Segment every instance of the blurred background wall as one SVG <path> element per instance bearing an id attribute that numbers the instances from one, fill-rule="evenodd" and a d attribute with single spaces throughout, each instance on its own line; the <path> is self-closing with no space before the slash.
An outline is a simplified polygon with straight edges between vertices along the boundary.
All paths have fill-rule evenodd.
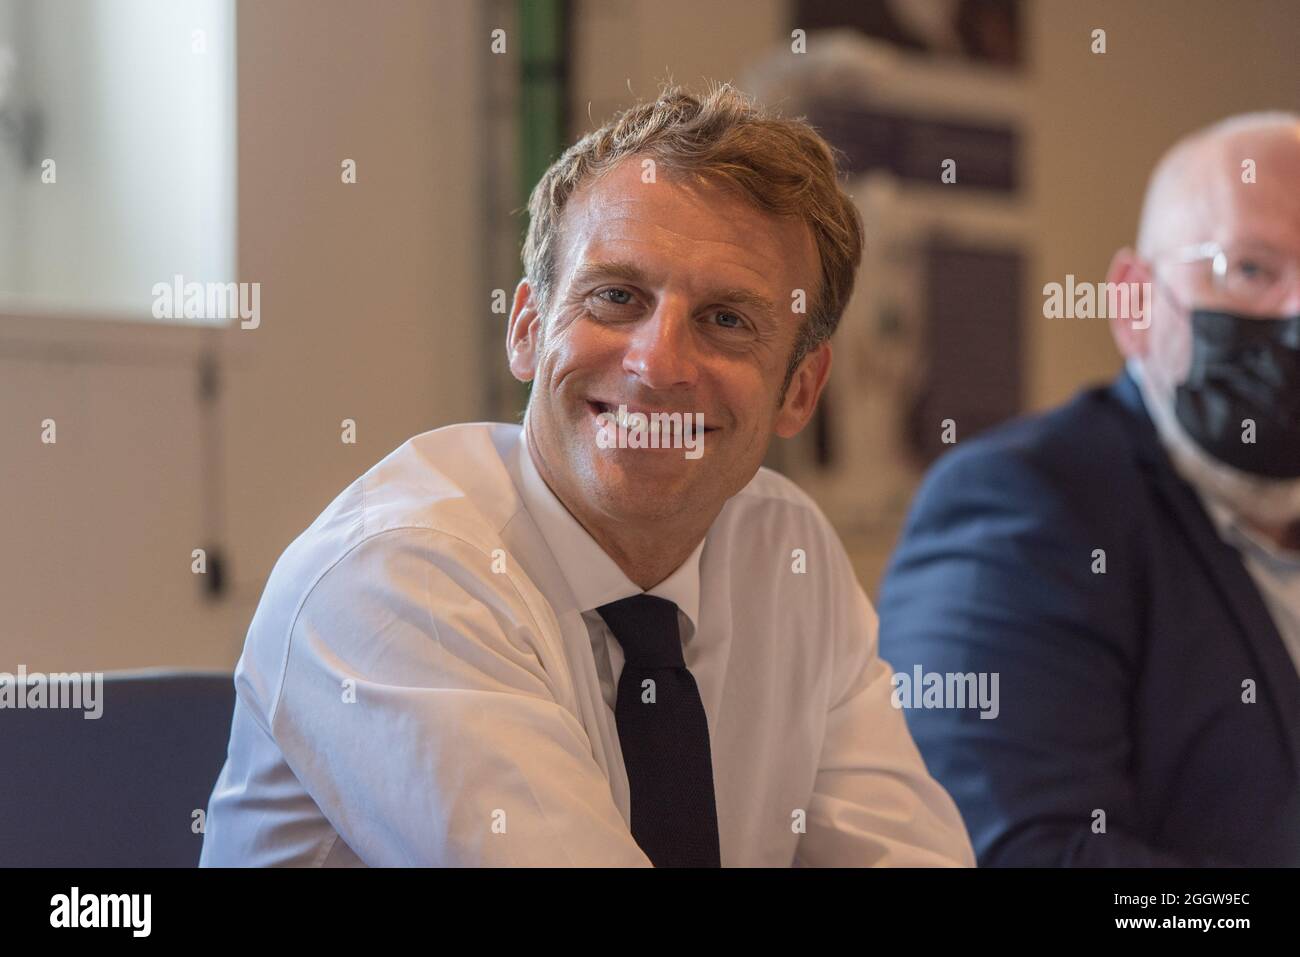
<path id="1" fill-rule="evenodd" d="M 514 291 L 524 189 L 554 150 L 670 78 L 684 84 L 771 76 L 773 58 L 789 57 L 800 16 L 832 24 L 862 5 L 749 0 L 573 0 L 563 3 L 451 0 L 287 0 L 194 6 L 212 57 L 230 51 L 234 172 L 230 262 L 240 281 L 261 283 L 261 326 L 157 322 L 144 307 L 42 301 L 27 231 L 65 237 L 54 246 L 60 269 L 93 270 L 96 251 L 72 237 L 96 228 L 123 243 L 156 242 L 156 230 L 200 228 L 183 205 L 140 194 L 114 219 L 67 200 L 95 178 L 99 155 L 89 115 L 123 118 L 99 134 L 142 151 L 134 164 L 196 162 L 171 130 L 194 120 L 146 103 L 75 105 L 93 94 L 92 52 L 76 52 L 77 37 L 94 26 L 87 3 L 2 0 L 0 48 L 8 50 L 9 93 L 0 95 L 0 488 L 0 670 L 92 670 L 146 666 L 232 667 L 266 578 L 279 553 L 351 480 L 411 435 L 452 422 L 516 416 L 524 393 L 504 374 L 503 316 L 493 311 L 493 290 Z M 941 56 L 900 75 L 974 115 L 980 90 L 1016 110 L 1020 185 L 995 216 L 972 199 L 973 218 L 1013 220 L 1024 235 L 1018 314 L 1010 320 L 1018 411 L 1044 408 L 1120 368 L 1102 321 L 1043 319 L 1041 287 L 1071 275 L 1101 282 L 1113 249 L 1132 240 L 1145 179 L 1156 157 L 1180 134 L 1236 111 L 1298 107 L 1300 7 L 1286 0 L 1162 0 L 1028 1 L 1015 7 L 1022 61 L 1018 66 L 958 64 Z M 773 458 L 812 487 L 842 530 L 866 587 L 873 593 L 920 462 L 899 469 L 894 494 L 864 521 L 844 478 L 824 484 L 812 473 L 808 438 Z M 67 64 L 31 63 L 34 8 L 64 17 Z M 30 185 L 41 170 L 23 162 L 22 143 L 58 161 L 58 184 Z M 887 346 L 835 369 L 889 375 Z M 191 569 L 196 547 L 220 564 L 221 590 Z M 889 285 L 888 259 L 859 275 L 860 292 Z M 181 23 L 154 43 L 193 44 L 192 32 Z M 851 434 L 857 407 L 845 398 L 835 428 Z M 852 462 L 890 459 L 861 441 Z M 340 181 L 343 160 L 356 160 L 356 184 Z M 1106 30 L 1106 53 L 1091 52 L 1093 30 Z M 22 117 L 47 111 L 39 138 Z M 57 443 L 41 442 L 45 419 L 57 423 Z M 355 422 L 355 444 L 341 441 L 344 419 Z M 504 30 L 505 50 L 493 52 L 494 29 Z"/>

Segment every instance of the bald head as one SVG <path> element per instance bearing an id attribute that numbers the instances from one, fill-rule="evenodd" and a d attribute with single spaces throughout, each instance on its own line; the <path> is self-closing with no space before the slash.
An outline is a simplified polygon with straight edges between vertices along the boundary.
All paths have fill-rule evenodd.
<path id="1" fill-rule="evenodd" d="M 1284 111 L 1236 115 L 1189 135 L 1174 145 L 1159 162 L 1150 179 L 1139 227 L 1138 252 L 1146 258 L 1178 247 L 1207 240 L 1225 243 L 1240 239 L 1270 240 L 1283 248 L 1300 248 L 1300 115 Z M 1243 182 L 1244 162 L 1253 161 L 1254 182 Z"/>

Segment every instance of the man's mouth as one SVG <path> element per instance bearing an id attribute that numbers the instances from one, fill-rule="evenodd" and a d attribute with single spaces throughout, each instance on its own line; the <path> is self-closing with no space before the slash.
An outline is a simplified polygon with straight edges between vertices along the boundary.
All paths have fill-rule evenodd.
<path id="1" fill-rule="evenodd" d="M 603 426 L 608 422 L 619 428 L 644 430 L 653 435 L 663 432 L 665 438 L 669 438 L 679 431 L 688 437 L 694 435 L 697 423 L 702 421 L 702 413 L 664 409 L 653 409 L 588 399 L 587 405 L 591 415 L 598 426 Z M 718 427 L 704 425 L 700 431 L 706 433 L 718 431 Z"/>

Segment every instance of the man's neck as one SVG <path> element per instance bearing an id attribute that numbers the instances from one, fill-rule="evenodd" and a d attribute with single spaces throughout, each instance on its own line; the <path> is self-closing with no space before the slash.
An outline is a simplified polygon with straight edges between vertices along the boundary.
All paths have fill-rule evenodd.
<path id="1" fill-rule="evenodd" d="M 669 520 L 658 519 L 642 523 L 625 521 L 615 522 L 602 522 L 599 515 L 584 507 L 582 503 L 566 499 L 559 484 L 537 452 L 532 436 L 528 440 L 528 451 L 539 475 L 561 504 L 633 583 L 646 592 L 666 579 L 682 565 L 700 543 L 720 511 L 720 506 L 709 515 L 682 513 Z"/>
<path id="2" fill-rule="evenodd" d="M 574 515 L 597 543 L 615 562 L 629 579 L 645 592 L 661 583 L 680 567 L 692 553 L 707 532 L 709 525 L 686 528 L 680 522 L 669 525 L 657 522 L 652 529 L 639 529 L 625 525 L 620 526 L 614 535 L 608 529 L 584 522 L 581 515 Z"/>

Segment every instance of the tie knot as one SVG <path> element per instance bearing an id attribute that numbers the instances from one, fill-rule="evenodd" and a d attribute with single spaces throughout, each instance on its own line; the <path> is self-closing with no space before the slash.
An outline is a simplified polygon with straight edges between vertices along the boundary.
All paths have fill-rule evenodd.
<path id="1" fill-rule="evenodd" d="M 596 609 L 613 633 L 623 650 L 627 664 L 647 668 L 685 668 L 677 616 L 678 606 L 672 601 L 644 593 L 601 606 Z"/>

